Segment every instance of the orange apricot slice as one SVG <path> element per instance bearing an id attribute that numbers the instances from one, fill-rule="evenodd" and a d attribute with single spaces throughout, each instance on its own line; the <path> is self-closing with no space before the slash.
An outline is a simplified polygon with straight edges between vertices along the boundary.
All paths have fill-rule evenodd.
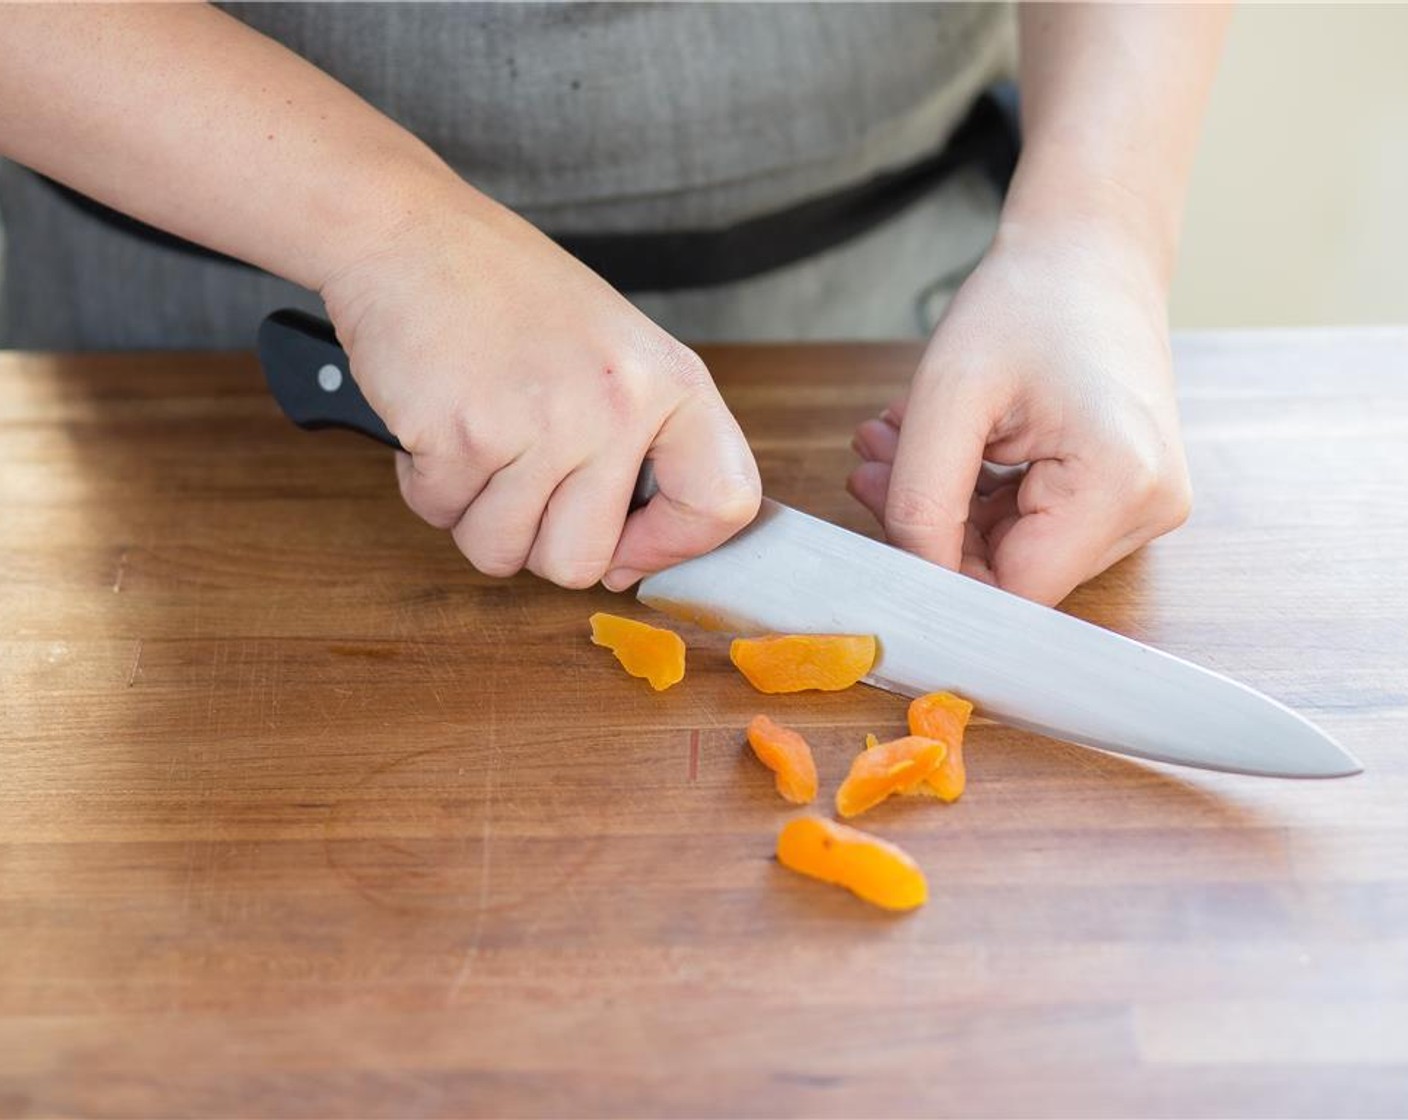
<path id="1" fill-rule="evenodd" d="M 854 760 L 848 774 L 836 794 L 837 812 L 844 817 L 853 817 L 880 803 L 895 793 L 914 791 L 940 765 L 946 753 L 946 746 L 939 741 L 920 736 L 907 736 L 888 743 L 878 743 L 861 752 Z"/>
<path id="2" fill-rule="evenodd" d="M 797 804 L 805 804 L 815 800 L 818 788 L 818 778 L 814 760 L 809 744 L 799 733 L 776 723 L 767 716 L 759 714 L 750 721 L 747 730 L 747 739 L 755 754 L 762 763 L 774 772 L 777 791 L 785 800 Z"/>
<path id="3" fill-rule="evenodd" d="M 873 635 L 772 635 L 756 638 L 737 638 L 730 645 L 730 658 L 756 690 L 771 694 L 809 690 L 838 691 L 852 686 L 869 672 L 876 658 L 877 644 Z"/>
<path id="4" fill-rule="evenodd" d="M 935 739 L 945 744 L 947 752 L 942 762 L 924 782 L 920 790 L 951 804 L 961 796 L 966 786 L 966 774 L 963 755 L 963 739 L 973 708 L 971 703 L 951 693 L 937 692 L 916 698 L 907 710 L 910 733 Z"/>
<path id="5" fill-rule="evenodd" d="M 611 649 L 619 663 L 632 675 L 646 679 L 654 690 L 661 691 L 677 683 L 684 678 L 686 648 L 682 639 L 674 632 L 631 619 L 597 611 L 590 618 L 593 643 Z"/>
<path id="6" fill-rule="evenodd" d="M 910 856 L 897 846 L 854 828 L 817 817 L 804 816 L 788 821 L 779 835 L 776 854 L 780 863 L 789 869 L 824 882 L 843 886 L 867 902 L 889 910 L 910 910 L 927 901 L 927 883 L 923 872 Z"/>
<path id="7" fill-rule="evenodd" d="M 908 723 L 911 734 L 928 736 L 950 745 L 961 741 L 973 710 L 973 703 L 947 692 L 935 692 L 914 699 L 908 707 Z"/>
<path id="8" fill-rule="evenodd" d="M 916 785 L 900 789 L 898 792 L 905 796 L 916 795 L 925 795 L 938 798 L 938 793 L 929 785 L 929 781 L 942 770 L 947 763 L 947 754 L 944 760 L 930 776 Z M 865 738 L 865 746 L 867 750 L 871 750 L 881 745 L 880 741 L 877 736 L 872 733 L 868 733 Z"/>

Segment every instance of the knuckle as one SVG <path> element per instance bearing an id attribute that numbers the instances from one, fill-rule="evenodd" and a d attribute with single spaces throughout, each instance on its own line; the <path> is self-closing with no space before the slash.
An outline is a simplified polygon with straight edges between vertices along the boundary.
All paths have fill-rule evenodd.
<path id="1" fill-rule="evenodd" d="M 592 587 L 605 575 L 607 561 L 591 558 L 583 559 L 569 558 L 553 558 L 546 560 L 539 566 L 538 573 L 541 577 L 558 586 L 569 589 L 580 590 Z"/>
<path id="2" fill-rule="evenodd" d="M 1140 511 L 1146 524 L 1153 526 L 1157 533 L 1167 532 L 1184 524 L 1190 515 L 1192 507 L 1192 490 L 1187 471 L 1177 455 L 1164 448 L 1151 448 L 1147 446 L 1132 446 L 1124 449 L 1121 475 L 1126 507 Z"/>
<path id="3" fill-rule="evenodd" d="M 443 434 L 443 421 L 438 421 L 422 416 L 397 416 L 387 418 L 388 425 L 405 450 L 412 455 L 421 458 L 437 454 L 445 442 Z"/>
<path id="4" fill-rule="evenodd" d="M 450 445 L 446 451 L 457 460 L 477 469 L 491 471 L 501 466 L 513 457 L 506 430 L 501 426 L 488 425 L 481 419 L 472 418 L 470 410 L 458 408 L 452 416 Z"/>
<path id="5" fill-rule="evenodd" d="M 433 527 L 440 530 L 448 530 L 452 527 L 456 519 L 455 514 L 445 505 L 438 505 L 427 499 L 411 497 L 405 497 L 406 504 L 411 511 L 422 520 Z"/>
<path id="6" fill-rule="evenodd" d="M 1160 523 L 1182 524 L 1191 510 L 1191 488 L 1186 469 L 1164 448 L 1150 448 L 1143 445 L 1125 448 L 1123 467 L 1124 489 L 1131 503 L 1149 510 Z"/>
<path id="7" fill-rule="evenodd" d="M 688 391 L 698 390 L 705 387 L 712 389 L 713 381 L 707 366 L 699 355 L 687 346 L 671 339 L 663 347 L 659 359 L 661 367 L 668 378 L 678 386 Z"/>
<path id="8" fill-rule="evenodd" d="M 1164 515 L 1161 521 L 1165 531 L 1178 528 L 1185 524 L 1191 515 L 1193 506 L 1193 495 L 1191 483 L 1186 474 L 1181 472 L 1169 481 L 1164 494 Z"/>
<path id="9" fill-rule="evenodd" d="M 462 520 L 453 533 L 455 543 L 472 567 L 486 576 L 501 578 L 513 576 L 523 569 L 525 556 L 497 539 L 494 533 L 477 532 Z"/>
<path id="10" fill-rule="evenodd" d="M 762 499 L 762 488 L 760 476 L 755 471 L 733 480 L 721 502 L 721 508 L 726 518 L 743 523 L 751 521 L 757 514 L 760 508 Z"/>
<path id="11" fill-rule="evenodd" d="M 485 575 L 496 578 L 507 578 L 516 574 L 524 568 L 521 558 L 504 554 L 477 550 L 465 551 L 466 558 L 475 569 Z"/>
<path id="12" fill-rule="evenodd" d="M 408 426 L 404 432 L 397 432 L 402 444 L 423 462 L 449 462 L 467 465 L 474 469 L 490 471 L 509 461 L 514 455 L 511 432 L 507 426 L 485 422 L 486 413 L 469 406 L 454 406 L 428 421 Z"/>
<path id="13" fill-rule="evenodd" d="M 451 528 L 458 518 L 458 512 L 449 496 L 443 492 L 445 487 L 413 461 L 409 466 L 398 472 L 398 483 L 402 499 L 410 510 L 423 520 L 441 530 Z"/>
<path id="14" fill-rule="evenodd" d="M 908 486 L 892 487 L 887 496 L 884 519 L 887 532 L 896 543 L 905 546 L 917 545 L 927 541 L 937 529 L 948 526 L 951 519 L 942 501 L 931 493 Z"/>
<path id="15" fill-rule="evenodd" d="M 636 414 L 648 398 L 650 389 L 648 372 L 638 362 L 624 361 L 623 362 L 602 364 L 599 368 L 596 377 L 596 391 L 608 414 L 619 420 L 624 420 Z M 574 415 L 568 422 L 575 422 L 579 418 Z"/>
<path id="16" fill-rule="evenodd" d="M 705 507 L 702 511 L 714 522 L 732 529 L 737 529 L 751 522 L 760 508 L 762 496 L 761 482 L 756 473 L 742 475 L 729 475 L 717 479 L 709 490 Z"/>
<path id="17" fill-rule="evenodd" d="M 1126 452 L 1124 473 L 1128 489 L 1141 500 L 1150 500 L 1157 497 L 1164 481 L 1165 469 L 1159 458 L 1134 447 Z"/>
<path id="18" fill-rule="evenodd" d="M 425 479 L 413 463 L 397 470 L 397 482 L 402 499 L 411 510 L 421 517 L 426 516 L 421 507 L 424 497 Z"/>
<path id="19" fill-rule="evenodd" d="M 962 351 L 927 355 L 916 376 L 916 384 L 912 393 L 921 404 L 936 405 L 971 412 L 977 410 L 988 412 L 1009 401 L 1014 392 L 1014 375 L 1006 364 L 972 357 L 985 354 L 985 346 L 974 343 L 972 354 Z"/>

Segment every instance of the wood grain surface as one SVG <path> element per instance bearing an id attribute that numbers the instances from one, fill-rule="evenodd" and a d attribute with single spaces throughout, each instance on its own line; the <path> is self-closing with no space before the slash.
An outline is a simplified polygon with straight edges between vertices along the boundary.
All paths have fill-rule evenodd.
<path id="1" fill-rule="evenodd" d="M 971 732 L 969 792 L 958 805 L 886 804 L 863 822 L 917 856 L 932 881 L 928 907 L 898 918 L 778 868 L 771 847 L 789 810 L 741 745 L 744 722 L 763 709 L 812 736 L 828 797 L 866 731 L 898 731 L 904 703 L 878 691 L 763 699 L 732 672 L 719 639 L 692 634 L 689 677 L 657 696 L 588 642 L 586 616 L 600 608 L 649 617 L 628 598 L 480 578 L 399 503 L 388 454 L 343 433 L 297 433 L 274 410 L 250 355 L 0 356 L 0 1116 L 477 1116 L 482 1115 L 1129 1116 L 1401 1116 L 1408 1112 L 1408 331 L 1190 336 L 1176 347 L 1198 507 L 1191 523 L 1075 594 L 1066 609 L 1248 681 L 1322 723 L 1366 764 L 1355 779 L 1302 783 L 1215 775 L 1140 764 L 988 725 Z M 843 491 L 850 430 L 902 388 L 916 355 L 909 347 L 796 347 L 707 350 L 777 499 L 870 531 Z"/>

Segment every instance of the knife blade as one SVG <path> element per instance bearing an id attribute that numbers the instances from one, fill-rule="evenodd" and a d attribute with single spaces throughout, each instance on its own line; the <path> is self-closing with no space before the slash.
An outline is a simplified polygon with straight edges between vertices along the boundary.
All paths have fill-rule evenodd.
<path id="1" fill-rule="evenodd" d="M 880 651 L 867 683 L 907 696 L 948 689 L 973 701 L 981 714 L 1013 726 L 1098 749 L 1165 763 L 1258 776 L 1333 777 L 1360 773 L 1362 766 L 1332 738 L 1294 711 L 1241 683 L 1151 647 L 927 562 L 920 558 L 766 499 L 754 522 L 719 548 L 643 579 L 636 594 L 643 604 L 708 628 L 738 632 L 839 632 L 876 634 Z M 257 351 L 272 393 L 287 415 L 303 428 L 350 428 L 398 450 L 402 446 L 358 390 L 330 324 L 302 312 L 283 310 L 261 323 Z M 654 487 L 647 461 L 640 474 L 632 509 L 648 500 Z"/>
<path id="2" fill-rule="evenodd" d="M 1332 777 L 1358 773 L 1363 768 L 1343 747 L 1303 717 L 1263 694 L 1207 669 L 766 499 L 757 519 L 720 548 L 645 578 L 636 591 L 640 601 L 671 616 L 738 633 L 779 632 L 872 633 L 878 637 L 879 655 L 867 682 L 907 696 L 947 689 L 972 701 L 981 714 L 1011 725 L 1087 746 L 1164 763 L 1259 776 Z"/>

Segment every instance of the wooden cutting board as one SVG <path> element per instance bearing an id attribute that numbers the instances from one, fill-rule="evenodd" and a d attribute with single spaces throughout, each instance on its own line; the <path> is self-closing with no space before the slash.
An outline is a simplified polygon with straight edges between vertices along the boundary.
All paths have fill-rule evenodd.
<path id="1" fill-rule="evenodd" d="M 1363 776 L 1318 784 L 1231 777 L 1140 764 L 988 725 L 971 732 L 969 793 L 958 805 L 887 804 L 864 823 L 907 847 L 929 871 L 931 903 L 897 917 L 779 869 L 770 853 L 788 809 L 741 746 L 745 720 L 762 709 L 811 735 L 829 796 L 866 731 L 898 731 L 905 705 L 878 691 L 763 699 L 733 673 L 717 638 L 695 641 L 686 682 L 657 696 L 587 641 L 587 615 L 602 608 L 649 616 L 628 598 L 481 578 L 399 504 L 388 454 L 343 433 L 299 434 L 275 413 L 250 355 L 0 356 L 0 1116 L 201 1116 L 708 1115 L 1401 1115 L 1408 1106 L 1408 331 L 1189 336 L 1176 348 L 1198 508 L 1191 523 L 1072 596 L 1072 612 L 1242 678 L 1321 722 L 1366 763 Z M 906 346 L 797 346 L 706 351 L 757 452 L 770 494 L 817 514 L 869 529 L 842 490 L 851 428 L 902 389 L 917 353 Z"/>

